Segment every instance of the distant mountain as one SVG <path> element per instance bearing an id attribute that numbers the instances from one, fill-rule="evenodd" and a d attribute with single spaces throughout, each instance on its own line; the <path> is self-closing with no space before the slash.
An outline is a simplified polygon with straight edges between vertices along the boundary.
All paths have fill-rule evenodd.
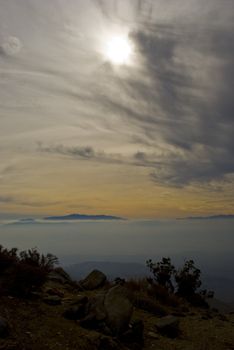
<path id="1" fill-rule="evenodd" d="M 57 221 L 55 220 L 61 221 L 66 220 L 64 221 L 79 220 L 126 220 L 123 218 L 115 216 L 101 215 L 95 215 L 77 214 L 68 214 L 70 215 L 58 216 L 53 216 L 45 217 L 42 219 L 50 221 Z"/>
<path id="2" fill-rule="evenodd" d="M 182 218 L 177 218 L 177 220 L 208 220 L 225 219 L 234 219 L 234 215 L 232 214 L 225 214 L 227 215 L 219 214 L 221 215 L 204 216 L 194 216 Z"/>
<path id="3" fill-rule="evenodd" d="M 35 219 L 31 218 L 22 218 L 24 219 L 20 219 L 16 221 L 13 221 L 6 224 L 8 225 L 23 225 L 38 224 L 38 223 Z"/>

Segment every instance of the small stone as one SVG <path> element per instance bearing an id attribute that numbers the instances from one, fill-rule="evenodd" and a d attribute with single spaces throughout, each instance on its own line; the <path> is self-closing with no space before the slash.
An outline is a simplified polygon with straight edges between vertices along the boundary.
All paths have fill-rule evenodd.
<path id="1" fill-rule="evenodd" d="M 45 292 L 50 295 L 53 296 L 60 296 L 58 297 L 62 298 L 64 297 L 64 293 L 58 289 L 56 288 L 47 288 Z"/>
<path id="2" fill-rule="evenodd" d="M 151 338 L 155 339 L 159 339 L 159 335 L 154 332 L 150 331 L 149 333 L 148 331 L 148 336 Z"/>
<path id="3" fill-rule="evenodd" d="M 160 333 L 169 337 L 174 338 L 179 335 L 179 319 L 171 314 L 160 319 L 156 324 L 156 326 Z"/>

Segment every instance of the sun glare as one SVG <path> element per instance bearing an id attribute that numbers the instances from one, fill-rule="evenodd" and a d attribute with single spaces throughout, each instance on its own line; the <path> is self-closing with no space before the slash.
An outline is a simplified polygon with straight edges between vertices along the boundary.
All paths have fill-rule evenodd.
<path id="1" fill-rule="evenodd" d="M 125 64 L 129 64 L 132 53 L 132 47 L 131 43 L 128 38 L 117 36 L 117 37 L 110 38 L 112 39 L 107 43 L 106 53 L 107 59 L 114 64 L 118 65 Z"/>

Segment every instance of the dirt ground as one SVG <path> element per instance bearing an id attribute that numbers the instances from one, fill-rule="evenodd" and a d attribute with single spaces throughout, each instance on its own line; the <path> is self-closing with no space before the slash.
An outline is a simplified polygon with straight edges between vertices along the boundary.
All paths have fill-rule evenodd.
<path id="1" fill-rule="evenodd" d="M 104 348 L 100 345 L 103 338 L 102 334 L 95 331 L 87 330 L 79 326 L 79 321 L 66 320 L 62 315 L 71 300 L 76 297 L 77 293 L 72 293 L 65 291 L 65 296 L 62 305 L 51 306 L 46 304 L 39 299 L 31 300 L 22 300 L 15 298 L 5 296 L 0 298 L 0 315 L 8 320 L 10 328 L 10 333 L 8 337 L 4 339 L 0 339 L 0 350 L 105 350 L 112 349 L 111 345 Z M 156 323 L 161 317 L 135 308 L 133 318 L 142 320 L 144 324 L 144 350 L 234 350 L 234 314 L 223 315 L 217 312 L 198 309 L 190 307 L 187 312 L 179 316 L 180 323 L 179 324 L 180 333 L 176 338 L 172 339 L 157 332 Z M 128 348 L 119 344 L 119 349 L 126 349 Z"/>

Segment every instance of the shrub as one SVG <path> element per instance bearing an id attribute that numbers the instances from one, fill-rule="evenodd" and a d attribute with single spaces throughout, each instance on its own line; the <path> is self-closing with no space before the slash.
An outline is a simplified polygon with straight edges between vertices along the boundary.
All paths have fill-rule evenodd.
<path id="1" fill-rule="evenodd" d="M 175 307 L 179 305 L 180 303 L 179 297 L 174 294 L 175 293 L 170 293 L 167 288 L 164 287 L 158 284 L 151 284 L 150 288 L 148 288 L 147 294 L 151 297 L 153 297 L 157 299 L 162 303 L 165 305 Z"/>
<path id="2" fill-rule="evenodd" d="M 58 258 L 51 254 L 47 254 L 45 257 L 44 255 L 39 253 L 36 248 L 32 248 L 27 251 L 22 251 L 20 254 L 20 262 L 24 264 L 39 268 L 46 271 L 46 272 L 50 272 L 53 269 L 54 265 L 58 263 Z"/>
<path id="3" fill-rule="evenodd" d="M 13 248 L 9 250 L 5 248 L 2 247 L 2 245 L 0 245 L 0 275 L 7 269 L 11 266 L 18 261 L 17 250 L 18 252 L 17 248 Z"/>
<path id="4" fill-rule="evenodd" d="M 127 280 L 125 284 L 126 287 L 133 292 L 144 291 L 142 292 L 147 292 L 149 284 L 146 278 L 131 278 Z"/>
<path id="5" fill-rule="evenodd" d="M 177 284 L 177 293 L 182 296 L 186 298 L 187 298 L 194 295 L 197 289 L 201 286 L 201 282 L 200 278 L 201 272 L 198 268 L 195 267 L 194 262 L 193 260 L 189 260 L 185 262 L 184 266 L 175 273 L 175 280 Z"/>
<path id="6" fill-rule="evenodd" d="M 4 294 L 8 294 L 18 296 L 28 296 L 32 291 L 36 290 L 41 287 L 46 280 L 48 274 L 54 267 L 54 265 L 58 263 L 58 259 L 51 254 L 44 255 L 39 253 L 36 248 L 31 249 L 27 251 L 23 251 L 19 253 L 16 248 L 10 249 L 12 250 L 5 249 L 0 245 L 0 293 Z"/>
<path id="7" fill-rule="evenodd" d="M 173 277 L 177 285 L 177 296 L 185 298 L 196 306 L 203 306 L 207 305 L 205 299 L 213 297 L 214 293 L 211 291 L 201 291 L 197 292 L 198 288 L 201 286 L 201 282 L 200 278 L 201 272 L 194 264 L 194 260 L 189 260 L 185 261 L 184 266 L 176 271 L 175 267 L 172 264 L 170 258 L 162 258 L 162 261 L 155 263 L 150 259 L 146 263 L 150 270 L 154 274 L 154 279 L 148 278 L 148 282 L 150 283 L 151 287 L 148 292 L 152 296 L 154 295 L 164 303 L 168 305 L 175 305 L 179 303 L 179 299 L 173 294 L 174 288 L 171 280 Z"/>
<path id="8" fill-rule="evenodd" d="M 150 271 L 153 273 L 156 283 L 166 288 L 172 292 L 174 291 L 174 288 L 171 279 L 175 272 L 175 267 L 171 264 L 171 260 L 168 256 L 168 258 L 162 258 L 162 261 L 155 263 L 153 263 L 151 259 L 147 260 L 146 263 L 147 267 L 149 267 Z"/>
<path id="9" fill-rule="evenodd" d="M 137 293 L 134 299 L 134 306 L 138 308 L 156 315 L 163 316 L 167 315 L 167 311 L 157 300 L 152 298 L 148 296 L 143 293 Z"/>

